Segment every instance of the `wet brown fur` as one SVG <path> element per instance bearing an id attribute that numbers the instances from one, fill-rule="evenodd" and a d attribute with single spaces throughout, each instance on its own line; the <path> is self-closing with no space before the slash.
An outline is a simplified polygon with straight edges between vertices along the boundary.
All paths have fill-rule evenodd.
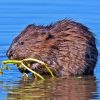
<path id="1" fill-rule="evenodd" d="M 89 75 L 93 74 L 93 71 L 97 61 L 98 52 L 96 47 L 95 38 L 92 33 L 92 32 L 89 31 L 89 29 L 81 24 L 70 20 L 65 19 L 60 21 L 59 21 L 49 26 L 40 26 L 30 25 L 23 31 L 13 40 L 12 44 L 9 49 L 7 53 L 8 57 L 11 59 L 22 59 L 32 57 L 32 58 L 36 58 L 45 62 L 48 63 L 48 64 L 53 72 L 54 72 L 56 76 L 63 76 L 68 75 L 66 76 L 73 75 Z M 42 74 L 46 71 L 43 66 L 40 65 L 36 63 L 32 65 L 32 69 L 33 69 Z"/>

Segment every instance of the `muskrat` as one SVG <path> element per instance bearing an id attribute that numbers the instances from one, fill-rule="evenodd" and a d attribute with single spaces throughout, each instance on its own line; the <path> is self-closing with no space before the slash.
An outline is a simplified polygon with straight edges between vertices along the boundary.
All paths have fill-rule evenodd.
<path id="1" fill-rule="evenodd" d="M 41 26 L 39 25 L 37 26 L 33 24 L 27 26 L 13 41 L 7 52 L 9 59 L 13 59 L 20 60 L 27 58 L 35 58 L 40 60 L 43 61 L 48 64 L 48 65 L 52 71 L 56 76 L 60 76 L 85 75 L 93 75 L 93 71 L 97 62 L 98 52 L 96 47 L 95 38 L 92 32 L 85 26 L 77 22 L 75 22 L 71 20 L 63 19 L 65 20 L 57 21 L 56 23 L 46 26 Z M 37 63 L 32 63 L 30 68 L 36 71 L 41 74 L 47 74 L 48 72 L 43 66 Z M 28 70 L 19 69 L 23 74 L 24 72 L 28 73 Z"/>

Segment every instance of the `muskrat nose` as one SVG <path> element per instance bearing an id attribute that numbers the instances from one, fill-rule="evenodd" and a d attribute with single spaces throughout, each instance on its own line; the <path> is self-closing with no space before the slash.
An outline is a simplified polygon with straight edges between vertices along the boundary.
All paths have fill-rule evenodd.
<path id="1" fill-rule="evenodd" d="M 11 56 L 13 56 L 13 50 L 11 49 L 7 51 L 7 55 L 10 59 Z"/>
<path id="2" fill-rule="evenodd" d="M 17 56 L 13 49 L 9 49 L 7 52 L 7 55 L 9 59 L 16 59 L 17 57 Z"/>

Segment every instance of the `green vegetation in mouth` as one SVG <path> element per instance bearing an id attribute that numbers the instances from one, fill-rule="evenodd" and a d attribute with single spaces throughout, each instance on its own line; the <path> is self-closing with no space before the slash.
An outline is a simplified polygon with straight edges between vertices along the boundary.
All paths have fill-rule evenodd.
<path id="1" fill-rule="evenodd" d="M 8 64 L 17 64 L 18 66 L 18 68 L 24 68 L 31 72 L 33 74 L 34 74 L 35 77 L 39 77 L 40 79 L 45 80 L 43 76 L 42 76 L 38 73 L 31 69 L 27 66 L 29 63 L 30 62 L 36 62 L 41 64 L 45 66 L 49 73 L 51 74 L 52 78 L 54 78 L 55 77 L 51 70 L 45 62 L 44 64 L 44 62 L 34 58 L 26 58 L 28 59 L 18 60 L 5 60 L 1 62 L 5 65 Z M 9 70 L 9 67 L 8 66 L 4 66 L 3 65 L 4 69 Z M 0 69 L 0 75 L 3 74 L 2 69 Z M 27 65 L 24 64 L 27 63 Z"/>
<path id="2" fill-rule="evenodd" d="M 1 67 L 0 70 L 0 75 L 4 74 L 3 73 Z"/>

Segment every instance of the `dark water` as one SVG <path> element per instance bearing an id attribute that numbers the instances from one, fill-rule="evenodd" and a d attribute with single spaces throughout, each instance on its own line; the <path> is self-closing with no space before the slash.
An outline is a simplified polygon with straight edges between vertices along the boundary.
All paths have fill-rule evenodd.
<path id="1" fill-rule="evenodd" d="M 46 25 L 58 20 L 65 18 L 72 19 L 76 21 L 80 22 L 89 27 L 91 31 L 93 31 L 96 38 L 97 46 L 99 52 L 100 50 L 100 44 L 99 40 L 100 36 L 99 31 L 100 33 L 100 0 L 49 0 L 0 0 L 0 62 L 3 60 L 7 59 L 6 55 L 6 51 L 11 43 L 12 39 L 24 29 L 28 24 L 33 24 L 31 23 Z M 0 78 L 0 100 L 100 100 L 100 62 L 98 57 L 98 62 L 96 67 L 95 70 L 95 75 L 91 77 L 84 77 L 80 79 L 78 78 L 68 78 L 70 79 L 63 78 L 52 80 L 51 78 L 50 80 L 34 82 L 34 81 L 23 82 L 21 76 L 22 76 L 20 72 L 18 71 L 16 67 L 12 67 L 10 71 L 4 71 L 4 73 Z"/>

